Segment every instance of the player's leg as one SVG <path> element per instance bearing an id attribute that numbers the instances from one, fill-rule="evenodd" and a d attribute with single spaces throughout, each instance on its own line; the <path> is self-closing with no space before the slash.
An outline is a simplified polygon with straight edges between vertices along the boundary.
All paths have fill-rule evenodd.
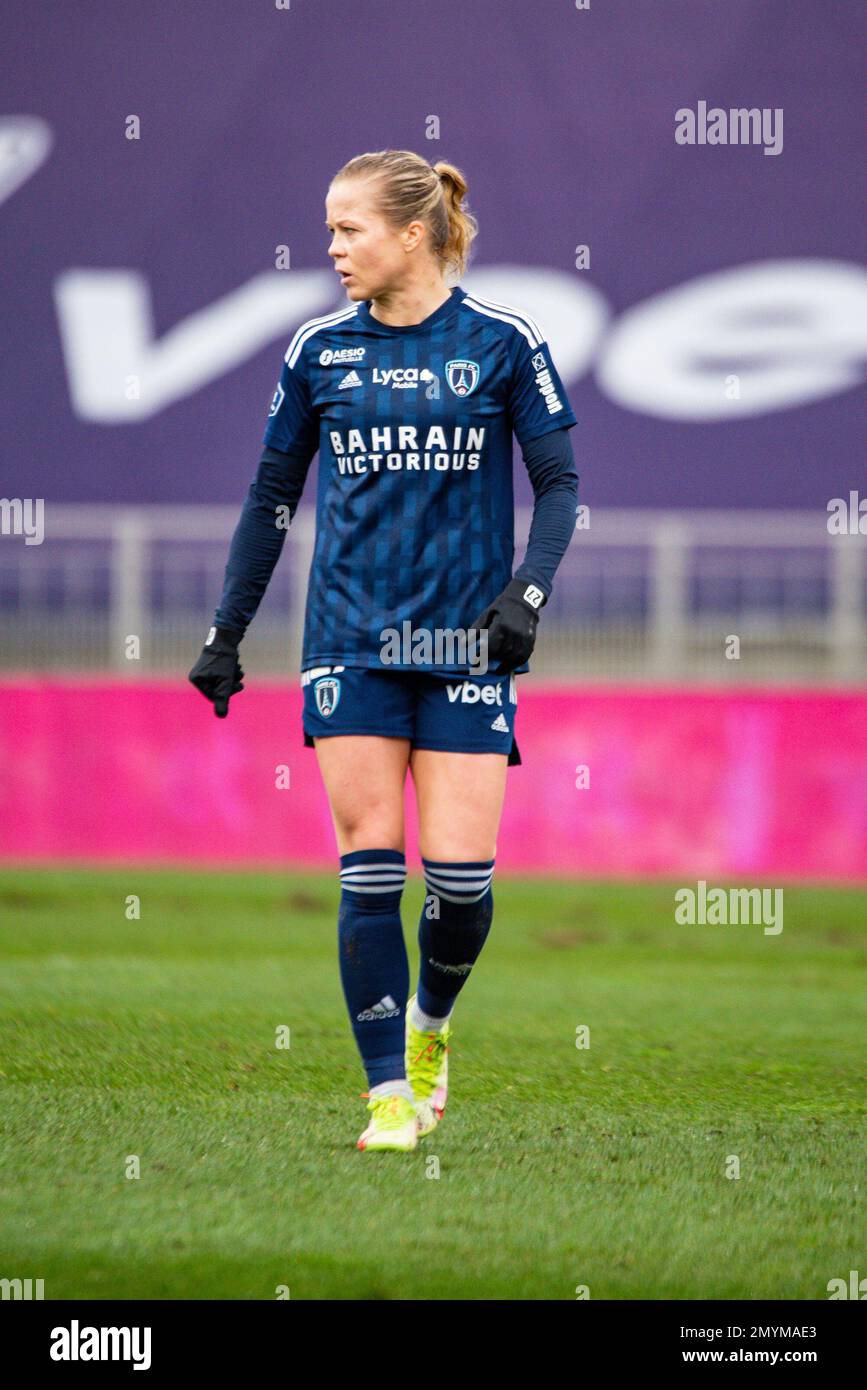
<path id="1" fill-rule="evenodd" d="M 436 1028 L 447 1018 L 482 949 L 490 927 L 493 908 L 492 884 L 498 831 L 506 783 L 507 757 L 498 753 L 460 753 L 415 749 L 410 758 L 418 803 L 420 848 L 425 876 L 426 898 L 418 931 L 421 954 L 416 1020 Z"/>
<path id="2" fill-rule="evenodd" d="M 405 1012 L 409 986 L 409 972 L 399 906 L 405 879 L 403 800 L 409 749 L 408 739 L 373 736 L 335 736 L 315 738 L 317 758 L 331 809 L 340 857 L 341 896 L 338 923 L 340 973 L 350 1021 L 368 1079 L 371 1122 L 358 1141 L 363 1149 L 405 1149 L 414 1147 L 416 1137 L 411 1106 L 412 1094 L 405 1072 Z"/>
<path id="3" fill-rule="evenodd" d="M 514 677 L 490 675 L 452 678 L 420 677 L 411 763 L 419 809 L 420 843 L 427 893 L 419 924 L 420 972 L 418 992 L 409 1002 L 407 1014 L 407 1073 L 416 1098 L 421 1134 L 430 1131 L 442 1115 L 447 1093 L 449 1018 L 454 1004 L 480 954 L 491 925 L 493 902 L 491 887 L 508 762 L 520 760 L 513 738 L 518 694 Z"/>
<path id="4" fill-rule="evenodd" d="M 359 735 L 314 738 L 318 764 L 328 798 L 338 850 L 341 857 L 363 850 L 378 848 L 404 853 L 404 790 L 410 747 L 409 738 Z"/>
<path id="5" fill-rule="evenodd" d="M 409 759 L 418 804 L 420 853 L 427 859 L 448 861 L 464 855 L 475 860 L 487 861 L 494 858 L 507 778 L 507 757 L 505 753 L 470 753 L 414 748 Z"/>
<path id="6" fill-rule="evenodd" d="M 414 749 L 410 759 L 418 802 L 421 852 L 425 877 L 426 894 L 419 925 L 420 972 L 417 993 L 408 1001 L 406 1045 L 407 1074 L 414 1093 L 421 1137 L 431 1131 L 444 1114 L 448 1090 L 448 1048 L 451 1035 L 450 1014 L 477 960 L 490 930 L 493 911 L 492 879 L 496 852 L 496 840 L 506 783 L 507 761 L 506 753 L 461 753 Z"/>

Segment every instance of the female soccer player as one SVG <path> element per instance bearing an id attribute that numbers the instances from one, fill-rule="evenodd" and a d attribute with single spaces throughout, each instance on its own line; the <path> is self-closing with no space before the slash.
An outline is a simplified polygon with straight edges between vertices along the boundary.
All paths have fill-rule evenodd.
<path id="1" fill-rule="evenodd" d="M 577 478 L 567 430 L 576 422 L 543 335 L 529 314 L 447 283 L 463 276 L 477 222 L 464 206 L 467 184 L 458 168 L 399 149 L 354 157 L 333 177 L 326 201 L 329 254 L 350 303 L 301 325 L 289 345 L 269 414 L 262 456 L 231 544 L 223 593 L 207 642 L 189 677 L 225 718 L 230 697 L 243 688 L 237 647 L 266 589 L 317 448 L 316 537 L 307 596 L 302 665 L 304 743 L 314 747 L 331 808 L 340 858 L 339 962 L 350 1021 L 367 1075 L 370 1121 L 357 1143 L 364 1150 L 409 1150 L 441 1120 L 446 1105 L 449 1016 L 489 934 L 493 903 L 491 887 L 507 766 L 520 761 L 514 737 L 517 696 L 514 672 L 527 671 L 539 617 L 574 526 Z M 408 768 L 415 788 L 427 896 L 419 925 L 420 975 L 413 997 L 399 909 L 405 874 L 403 795 Z M 535 493 L 527 555 L 513 576 L 512 432 L 515 432 Z"/>

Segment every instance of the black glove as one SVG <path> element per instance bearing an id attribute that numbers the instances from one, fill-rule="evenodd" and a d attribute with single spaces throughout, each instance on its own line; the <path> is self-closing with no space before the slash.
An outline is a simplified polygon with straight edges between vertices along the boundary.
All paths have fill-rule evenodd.
<path id="1" fill-rule="evenodd" d="M 238 646 L 243 634 L 231 629 L 212 627 L 201 654 L 189 673 L 189 679 L 214 705 L 216 717 L 225 718 L 228 712 L 230 697 L 244 688 L 242 683 L 243 673 L 238 656 Z"/>
<path id="2" fill-rule="evenodd" d="M 477 630 L 488 629 L 487 654 L 489 663 L 499 662 L 503 674 L 513 671 L 529 659 L 535 644 L 538 621 L 538 610 L 547 600 L 542 590 L 536 585 L 525 580 L 513 578 L 502 593 L 470 625 Z"/>

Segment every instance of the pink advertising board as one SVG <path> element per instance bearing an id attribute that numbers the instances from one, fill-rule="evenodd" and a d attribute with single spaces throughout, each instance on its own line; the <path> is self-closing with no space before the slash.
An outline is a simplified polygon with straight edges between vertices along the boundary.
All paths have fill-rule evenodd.
<path id="1" fill-rule="evenodd" d="M 752 690 L 553 686 L 521 684 L 517 731 L 524 766 L 512 770 L 497 854 L 498 871 L 591 877 L 648 876 L 867 880 L 867 693 L 846 691 Z M 67 862 L 192 864 L 333 867 L 336 857 L 331 822 L 314 755 L 301 744 L 299 687 L 266 683 L 235 700 L 227 720 L 219 722 L 199 695 L 179 682 L 135 682 L 24 677 L 0 682 L 0 860 L 6 863 Z M 410 867 L 416 864 L 414 812 L 408 796 Z"/>

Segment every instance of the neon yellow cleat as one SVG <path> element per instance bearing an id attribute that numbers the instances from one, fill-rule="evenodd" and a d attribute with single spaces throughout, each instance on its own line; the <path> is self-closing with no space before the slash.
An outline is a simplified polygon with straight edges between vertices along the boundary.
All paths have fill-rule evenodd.
<path id="1" fill-rule="evenodd" d="M 418 1137 L 418 1125 L 414 1104 L 398 1093 L 382 1097 L 370 1097 L 367 1108 L 372 1112 L 371 1122 L 357 1141 L 358 1150 L 409 1151 L 416 1148 Z"/>
<path id="2" fill-rule="evenodd" d="M 448 1065 L 448 1045 L 452 1030 L 447 1022 L 440 1032 L 422 1032 L 411 1023 L 410 1012 L 415 996 L 407 1003 L 406 1020 L 406 1048 L 405 1057 L 406 1073 L 414 1094 L 419 1137 L 426 1135 L 436 1127 L 443 1115 L 447 1099 Z"/>

